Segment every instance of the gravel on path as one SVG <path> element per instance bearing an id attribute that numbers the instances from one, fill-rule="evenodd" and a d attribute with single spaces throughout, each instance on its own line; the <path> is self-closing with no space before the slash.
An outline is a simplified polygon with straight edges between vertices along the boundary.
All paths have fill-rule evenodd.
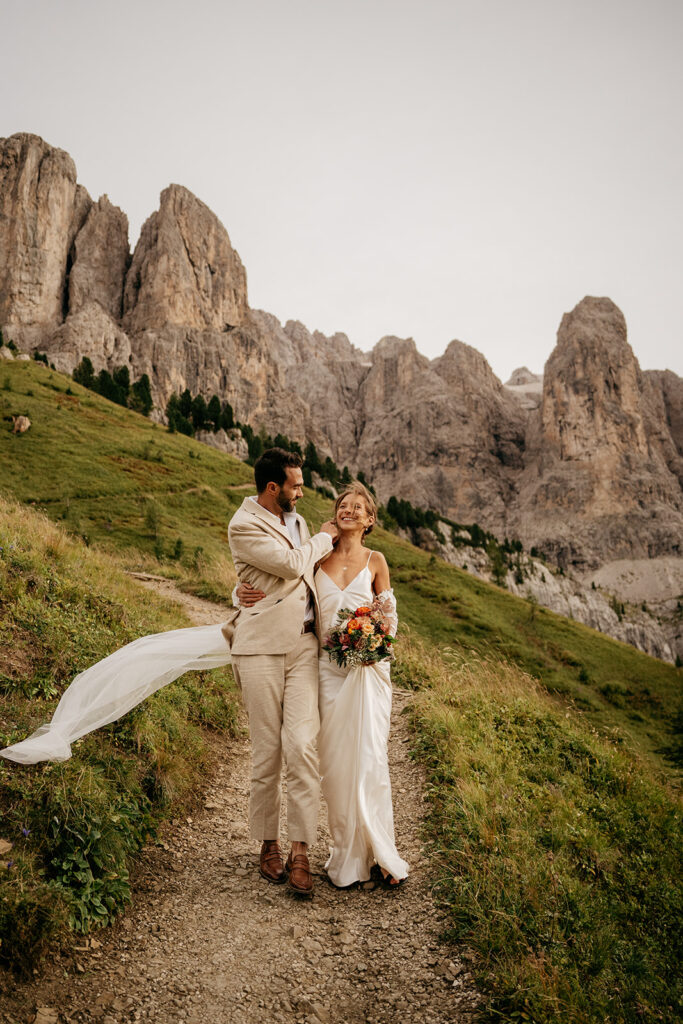
<path id="1" fill-rule="evenodd" d="M 77 936 L 29 984 L 19 984 L 8 975 L 0 975 L 0 1023 L 5 1024 L 116 1024 L 151 1021 L 184 1024 L 387 1024 L 399 1021 L 409 1024 L 464 1024 L 473 1020 L 482 1001 L 473 983 L 468 954 L 439 941 L 444 924 L 431 897 L 428 865 L 421 842 L 424 780 L 420 768 L 409 758 L 410 737 L 405 714 L 412 694 L 394 689 L 390 758 L 398 849 L 411 866 L 410 879 L 397 891 L 389 892 L 371 882 L 348 891 L 334 889 L 323 874 L 329 839 L 322 807 L 319 839 L 310 856 L 316 884 L 313 900 L 300 902 L 286 886 L 271 885 L 258 875 L 258 846 L 249 837 L 247 822 L 250 765 L 248 739 L 220 739 L 219 766 L 206 791 L 202 808 L 195 815 L 173 822 L 141 853 L 136 871 L 132 906 L 114 926 L 88 937 Z M 139 581 L 180 602 L 196 624 L 219 622 L 226 609 L 178 591 L 171 582 L 147 578 Z"/>

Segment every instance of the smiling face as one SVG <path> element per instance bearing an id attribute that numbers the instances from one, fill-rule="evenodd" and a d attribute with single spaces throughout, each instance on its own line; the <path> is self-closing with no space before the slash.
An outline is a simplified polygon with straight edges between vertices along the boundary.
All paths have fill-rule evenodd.
<path id="1" fill-rule="evenodd" d="M 353 491 L 343 493 L 337 501 L 335 509 L 335 519 L 338 529 L 343 532 L 354 532 L 359 531 L 363 533 L 368 532 L 375 522 L 375 516 L 366 499 L 360 492 Z"/>
<path id="2" fill-rule="evenodd" d="M 285 482 L 281 485 L 273 485 L 278 488 L 276 498 L 277 503 L 283 512 L 291 512 L 295 511 L 296 503 L 303 494 L 303 474 L 301 468 L 288 466 L 286 469 L 286 477 Z"/>

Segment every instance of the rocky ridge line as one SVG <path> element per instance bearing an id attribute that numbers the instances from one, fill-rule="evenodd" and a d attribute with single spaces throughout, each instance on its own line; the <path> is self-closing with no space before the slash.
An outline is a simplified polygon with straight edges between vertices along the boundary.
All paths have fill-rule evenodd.
<path id="1" fill-rule="evenodd" d="M 384 337 L 369 354 L 358 351 L 342 333 L 329 337 L 249 307 L 245 271 L 224 227 L 203 203 L 178 184 L 162 191 L 159 210 L 146 221 L 133 254 L 128 249 L 126 216 L 103 197 L 96 204 L 78 183 L 72 158 L 33 135 L 21 134 L 0 141 L 0 250 L 6 254 L 0 268 L 0 327 L 24 349 L 46 351 L 57 368 L 70 373 L 85 354 L 97 369 L 128 365 L 134 378 L 147 372 L 159 410 L 172 392 L 213 393 L 230 402 L 239 420 L 302 441 L 312 440 L 323 454 L 373 480 L 381 501 L 395 494 L 461 522 L 477 522 L 499 536 L 515 536 L 561 567 L 583 574 L 610 560 L 683 555 L 683 381 L 670 371 L 642 372 L 627 340 L 624 316 L 609 299 L 586 297 L 563 319 L 541 383 L 524 369 L 504 387 L 478 351 L 453 340 L 441 357 L 428 361 L 409 338 Z"/>

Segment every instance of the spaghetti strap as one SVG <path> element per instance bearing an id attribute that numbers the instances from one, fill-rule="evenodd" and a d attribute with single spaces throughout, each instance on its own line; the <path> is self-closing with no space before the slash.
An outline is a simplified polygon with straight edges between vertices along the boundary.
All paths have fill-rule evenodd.
<path id="1" fill-rule="evenodd" d="M 366 564 L 366 568 L 369 568 L 369 563 L 371 558 L 374 553 L 373 549 L 369 551 L 368 559 Z"/>

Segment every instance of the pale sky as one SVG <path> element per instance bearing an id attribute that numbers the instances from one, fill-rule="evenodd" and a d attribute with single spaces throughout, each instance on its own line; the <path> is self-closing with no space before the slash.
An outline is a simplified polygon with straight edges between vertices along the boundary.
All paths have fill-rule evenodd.
<path id="1" fill-rule="evenodd" d="M 564 0 L 219 0 L 0 0 L 3 43 L 0 137 L 28 130 L 72 154 L 81 182 L 95 199 L 104 193 L 130 217 L 132 245 L 168 183 L 185 184 L 219 216 L 247 268 L 250 305 L 330 334 L 342 330 L 363 350 L 387 334 L 414 338 L 419 350 L 433 358 L 455 337 L 479 349 L 503 381 L 520 364 L 539 372 L 552 350 L 561 316 L 587 294 L 610 296 L 626 315 L 631 344 L 643 368 L 683 370 L 680 296 L 683 279 L 683 130 L 683 3 L 679 0 Z"/>

